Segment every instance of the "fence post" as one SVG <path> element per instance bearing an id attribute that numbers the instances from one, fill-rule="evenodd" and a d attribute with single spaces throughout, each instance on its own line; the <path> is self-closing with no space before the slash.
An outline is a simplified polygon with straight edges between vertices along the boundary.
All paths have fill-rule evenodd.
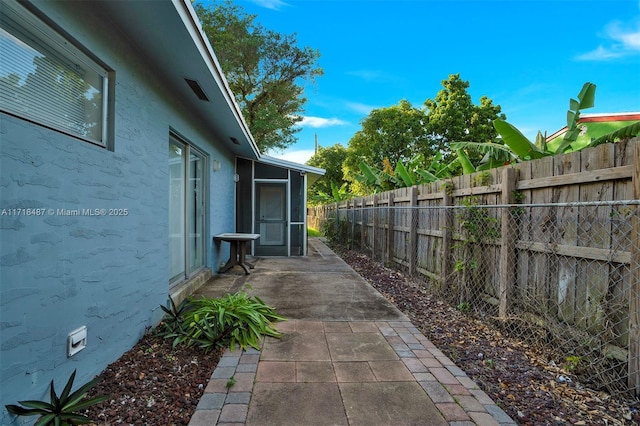
<path id="1" fill-rule="evenodd" d="M 354 247 L 355 231 L 356 223 L 355 210 L 356 204 L 355 199 L 352 199 L 350 204 L 349 202 L 348 205 L 348 210 L 349 208 L 349 204 L 351 205 L 351 218 L 350 222 L 351 226 L 350 229 L 351 229 L 349 249 L 352 250 Z M 349 217 L 347 213 L 347 221 Z"/>
<path id="2" fill-rule="evenodd" d="M 365 235 L 367 227 L 367 222 L 365 218 L 365 204 L 366 202 L 364 197 L 362 197 L 361 200 L 360 218 L 361 220 L 361 243 L 360 241 L 361 250 L 365 250 L 366 246 L 365 245 Z"/>
<path id="3" fill-rule="evenodd" d="M 334 222 L 335 230 L 335 234 L 336 241 L 341 241 L 341 237 L 339 234 L 339 228 L 340 230 L 339 223 L 339 218 L 340 220 L 339 213 L 339 205 L 337 201 L 335 204 L 335 218 Z"/>
<path id="4" fill-rule="evenodd" d="M 448 182 L 442 185 L 442 199 L 441 203 L 442 211 L 440 217 L 440 229 L 442 236 L 442 247 L 440 289 L 440 293 L 445 293 L 447 288 L 447 279 L 450 275 L 452 271 L 452 250 L 451 252 L 453 229 L 452 231 L 454 214 L 453 209 L 448 208 L 453 205 L 453 199 L 452 194 L 453 190 L 451 182 Z"/>
<path id="5" fill-rule="evenodd" d="M 373 194 L 372 217 L 372 247 L 373 259 L 376 259 L 377 250 L 378 246 L 377 241 L 377 237 L 378 229 L 377 231 L 378 221 L 378 194 Z"/>
<path id="6" fill-rule="evenodd" d="M 499 318 L 505 318 L 509 308 L 509 304 L 515 278 L 515 266 L 516 227 L 515 218 L 511 213 L 510 208 L 504 208 L 501 212 L 501 231 L 499 291 Z M 514 192 L 516 189 L 516 169 L 506 167 L 502 169 L 501 199 L 501 203 L 505 205 L 514 203 Z"/>
<path id="7" fill-rule="evenodd" d="M 631 285 L 629 291 L 629 333 L 628 368 L 628 385 L 630 389 L 636 396 L 640 396 L 640 226 L 639 207 L 635 206 L 636 211 L 632 218 L 632 225 L 631 236 L 632 240 L 631 249 Z M 633 175 L 632 177 L 634 196 L 636 200 L 640 199 L 640 141 L 636 141 L 634 148 Z"/>
<path id="8" fill-rule="evenodd" d="M 410 188 L 410 209 L 409 216 L 410 220 L 409 227 L 409 252 L 408 254 L 409 274 L 414 275 L 417 270 L 417 257 L 418 247 L 417 238 L 418 214 L 417 208 L 418 204 L 417 201 L 418 189 L 415 185 Z"/>
<path id="9" fill-rule="evenodd" d="M 392 261 L 394 241 L 394 231 L 393 229 L 395 220 L 394 216 L 394 193 L 389 191 L 388 196 L 388 204 L 387 227 L 387 241 L 386 254 L 386 266 L 390 265 Z"/>

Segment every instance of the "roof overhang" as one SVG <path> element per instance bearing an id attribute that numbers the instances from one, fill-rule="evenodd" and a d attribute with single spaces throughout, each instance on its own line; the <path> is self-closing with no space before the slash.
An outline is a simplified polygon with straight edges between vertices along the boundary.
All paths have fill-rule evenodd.
<path id="1" fill-rule="evenodd" d="M 265 155 L 261 155 L 258 161 L 267 164 L 300 172 L 307 175 L 307 181 L 308 185 L 312 184 L 322 177 L 326 173 L 325 169 L 315 167 L 289 161 Z"/>
<path id="2" fill-rule="evenodd" d="M 259 158 L 259 151 L 226 80 L 213 50 L 199 22 L 190 0 L 157 0 L 152 2 L 99 0 L 88 2 L 60 2 L 61 6 L 68 6 L 70 12 L 78 16 L 98 16 L 126 38 L 143 63 L 154 71 L 154 76 L 174 97 L 173 101 L 177 100 L 179 108 L 183 108 L 217 138 L 220 143 L 235 154 L 253 158 Z M 209 100 L 201 100 L 186 80 L 193 80 Z"/>

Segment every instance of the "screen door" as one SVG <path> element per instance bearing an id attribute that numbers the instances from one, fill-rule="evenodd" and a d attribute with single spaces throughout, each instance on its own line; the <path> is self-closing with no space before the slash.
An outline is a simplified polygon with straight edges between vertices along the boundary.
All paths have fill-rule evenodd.
<path id="1" fill-rule="evenodd" d="M 279 182 L 275 183 L 256 182 L 256 230 L 261 235 L 256 244 L 256 255 L 287 255 L 287 184 Z"/>

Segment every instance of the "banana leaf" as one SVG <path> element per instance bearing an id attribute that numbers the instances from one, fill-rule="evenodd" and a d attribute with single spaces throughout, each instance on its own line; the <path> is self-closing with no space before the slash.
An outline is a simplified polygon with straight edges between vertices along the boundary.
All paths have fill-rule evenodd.
<path id="1" fill-rule="evenodd" d="M 400 177 L 405 186 L 408 187 L 412 186 L 416 184 L 415 180 L 411 175 L 409 171 L 406 168 L 401 160 L 399 160 L 396 166 L 395 171 L 395 175 Z"/>
<path id="2" fill-rule="evenodd" d="M 465 174 L 470 174 L 475 172 L 476 170 L 464 151 L 461 149 L 457 149 L 456 152 L 458 156 L 459 161 L 462 166 L 464 175 Z"/>
<path id="3" fill-rule="evenodd" d="M 494 122 L 494 126 L 496 130 L 501 136 L 503 140 L 520 159 L 538 159 L 550 155 L 550 153 L 541 150 L 526 138 L 519 130 L 509 123 L 500 119 L 496 119 Z"/>

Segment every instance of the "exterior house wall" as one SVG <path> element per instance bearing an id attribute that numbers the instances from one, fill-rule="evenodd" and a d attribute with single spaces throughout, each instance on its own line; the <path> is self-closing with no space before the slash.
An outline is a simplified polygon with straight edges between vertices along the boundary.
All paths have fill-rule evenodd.
<path id="1" fill-rule="evenodd" d="M 60 390 L 72 371 L 77 368 L 77 384 L 90 380 L 137 342 L 148 327 L 156 324 L 163 312 L 157 307 L 166 302 L 168 294 L 168 141 L 171 128 L 209 155 L 208 235 L 234 230 L 234 154 L 224 148 L 197 122 L 189 116 L 187 107 L 165 87 L 146 58 L 97 17 L 75 17 L 73 2 L 42 2 L 37 6 L 115 72 L 115 119 L 113 149 L 105 149 L 0 112 L 0 208 L 10 213 L 0 216 L 0 407 L 26 399 L 47 399 L 48 382 L 53 379 Z M 70 359 L 66 354 L 66 340 L 69 332 L 85 324 L 88 329 L 87 347 Z M 207 267 L 214 268 L 227 256 L 207 238 Z M 12 209 L 44 209 L 43 216 L 11 215 Z M 107 216 L 74 215 L 78 209 L 106 209 Z M 2 408 L 0 424 L 16 424 L 24 419 L 15 420 Z M 127 215 L 108 216 L 109 209 L 127 209 Z M 210 162 L 215 159 L 221 162 L 220 171 L 213 172 Z"/>

